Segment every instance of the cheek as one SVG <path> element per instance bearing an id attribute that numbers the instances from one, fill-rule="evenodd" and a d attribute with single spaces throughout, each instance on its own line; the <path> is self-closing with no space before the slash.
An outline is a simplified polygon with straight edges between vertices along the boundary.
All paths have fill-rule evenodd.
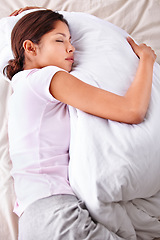
<path id="1" fill-rule="evenodd" d="M 52 53 L 54 53 L 56 57 L 58 57 L 64 53 L 64 47 L 62 46 L 52 46 L 52 48 L 49 48 L 49 54 Z"/>
<path id="2" fill-rule="evenodd" d="M 59 46 L 54 50 L 55 56 L 57 59 L 64 59 L 66 57 L 66 53 L 65 48 L 64 46 Z"/>
<path id="3" fill-rule="evenodd" d="M 43 47 L 43 52 L 47 54 L 46 55 L 48 54 L 49 55 L 54 52 L 57 52 L 58 50 L 58 46 L 55 45 L 57 44 L 46 44 L 44 48 Z"/>

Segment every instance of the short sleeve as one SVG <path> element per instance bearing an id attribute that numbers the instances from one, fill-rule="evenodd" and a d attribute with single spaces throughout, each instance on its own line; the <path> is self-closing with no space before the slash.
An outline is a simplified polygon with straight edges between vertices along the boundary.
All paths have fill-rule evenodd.
<path id="1" fill-rule="evenodd" d="M 57 101 L 51 94 L 49 90 L 51 80 L 55 73 L 59 71 L 66 71 L 62 69 L 55 66 L 48 66 L 41 69 L 32 69 L 27 76 L 28 81 L 27 81 L 30 86 L 35 93 L 45 100 L 50 101 Z"/>

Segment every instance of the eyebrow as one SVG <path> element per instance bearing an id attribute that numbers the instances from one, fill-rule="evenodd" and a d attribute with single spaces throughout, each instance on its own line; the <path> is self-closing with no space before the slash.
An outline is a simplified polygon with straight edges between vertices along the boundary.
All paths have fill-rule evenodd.
<path id="1" fill-rule="evenodd" d="M 57 33 L 55 34 L 59 34 L 65 37 L 67 37 L 66 34 L 62 33 Z M 71 39 L 71 36 L 68 38 Z"/>

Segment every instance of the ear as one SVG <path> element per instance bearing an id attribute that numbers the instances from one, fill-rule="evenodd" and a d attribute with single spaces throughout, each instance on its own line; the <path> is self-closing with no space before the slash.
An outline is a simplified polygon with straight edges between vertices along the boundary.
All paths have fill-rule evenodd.
<path id="1" fill-rule="evenodd" d="M 23 47 L 26 53 L 30 54 L 34 56 L 36 55 L 36 45 L 30 40 L 25 40 L 23 43 Z"/>

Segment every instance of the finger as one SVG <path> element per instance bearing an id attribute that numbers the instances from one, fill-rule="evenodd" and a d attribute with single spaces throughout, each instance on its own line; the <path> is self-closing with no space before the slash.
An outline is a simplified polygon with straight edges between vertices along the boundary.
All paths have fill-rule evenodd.
<path id="1" fill-rule="evenodd" d="M 132 46 L 135 47 L 133 46 L 138 46 L 132 38 L 128 36 L 127 39 L 128 43 Z"/>
<path id="2" fill-rule="evenodd" d="M 17 13 L 17 15 L 21 13 L 23 10 L 23 8 L 20 8 Z"/>
<path id="3" fill-rule="evenodd" d="M 135 42 L 132 38 L 128 36 L 127 39 L 128 42 L 132 48 L 135 53 L 137 54 L 139 50 L 139 45 L 135 43 Z"/>
<path id="4" fill-rule="evenodd" d="M 34 7 L 30 7 L 26 6 L 27 7 L 21 8 L 19 9 L 19 13 L 20 13 L 27 10 L 34 9 Z"/>
<path id="5" fill-rule="evenodd" d="M 25 10 L 23 9 L 25 8 L 20 8 L 19 10 L 15 10 L 14 12 L 9 15 L 11 16 L 16 16 Z"/>
<path id="6" fill-rule="evenodd" d="M 15 10 L 14 12 L 9 15 L 10 16 L 16 16 L 18 11 L 19 10 Z"/>

